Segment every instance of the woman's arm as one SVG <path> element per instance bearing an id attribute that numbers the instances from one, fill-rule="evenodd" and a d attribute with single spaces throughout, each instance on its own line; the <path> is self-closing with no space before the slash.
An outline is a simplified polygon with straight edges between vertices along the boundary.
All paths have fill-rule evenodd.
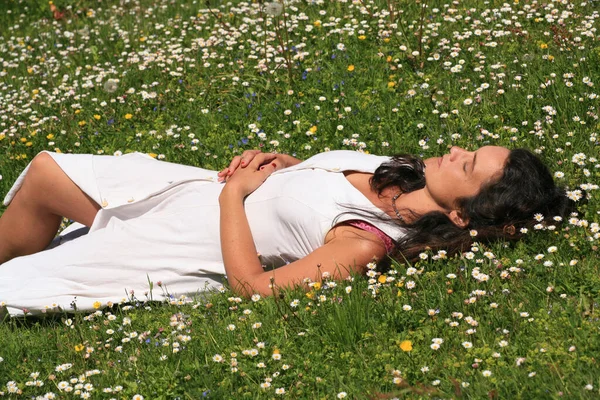
<path id="1" fill-rule="evenodd" d="M 240 168 L 228 180 L 219 197 L 220 211 L 220 232 L 221 248 L 226 274 L 231 287 L 240 294 L 249 296 L 255 293 L 269 295 L 273 293 L 272 284 L 282 287 L 287 287 L 302 283 L 305 277 L 318 282 L 326 272 L 332 279 L 343 279 L 353 272 L 362 270 L 373 258 L 380 259 L 386 255 L 385 245 L 374 234 L 361 231 L 353 227 L 335 227 L 333 239 L 304 258 L 272 271 L 265 272 L 262 268 L 257 252 L 244 208 L 244 199 L 255 190 L 277 169 L 282 168 L 276 162 L 276 155 L 269 153 L 257 154 L 247 168 Z"/>
<path id="2" fill-rule="evenodd" d="M 245 194 L 229 184 L 227 184 L 219 196 L 220 214 L 220 232 L 221 250 L 227 278 L 232 288 L 236 289 L 245 283 L 264 272 L 259 260 L 257 252 L 245 212 L 244 205 Z"/>
<path id="3" fill-rule="evenodd" d="M 354 273 L 362 273 L 366 265 L 375 259 L 380 260 L 386 255 L 385 248 L 377 238 L 373 240 L 362 238 L 354 233 L 331 241 L 315 250 L 306 257 L 282 267 L 269 271 L 264 271 L 258 259 L 245 213 L 241 213 L 240 208 L 234 207 L 243 222 L 230 220 L 230 224 L 220 227 L 225 234 L 229 234 L 240 239 L 237 243 L 233 240 L 224 240 L 222 235 L 222 249 L 228 281 L 233 290 L 240 295 L 248 297 L 255 293 L 267 296 L 278 293 L 277 288 L 287 288 L 304 284 L 306 278 L 313 282 L 320 282 L 325 275 L 336 280 L 342 280 Z M 228 211 L 222 211 L 222 215 Z"/>

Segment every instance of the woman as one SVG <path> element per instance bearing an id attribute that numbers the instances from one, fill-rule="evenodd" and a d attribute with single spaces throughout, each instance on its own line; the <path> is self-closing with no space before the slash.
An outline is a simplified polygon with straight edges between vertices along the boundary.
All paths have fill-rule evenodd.
<path id="1" fill-rule="evenodd" d="M 92 309 L 94 305 L 118 302 L 133 294 L 140 299 L 161 297 L 148 292 L 148 281 L 158 282 L 172 294 L 191 294 L 219 285 L 224 273 L 233 289 L 242 295 L 273 294 L 273 285 L 283 287 L 318 280 L 326 273 L 339 280 L 364 269 L 371 260 L 385 260 L 388 254 L 401 260 L 414 258 L 426 247 L 454 252 L 467 249 L 476 232 L 477 241 L 519 236 L 519 229 L 530 223 L 534 214 L 563 215 L 568 209 L 564 192 L 555 186 L 549 170 L 527 150 L 487 146 L 472 152 L 454 146 L 446 156 L 421 160 L 411 156 L 382 157 L 350 151 L 335 151 L 319 154 L 303 162 L 287 155 L 248 151 L 232 160 L 229 169 L 219 172 L 157 161 L 138 153 L 118 157 L 40 153 L 24 171 L 4 200 L 9 206 L 0 220 L 0 297 L 10 313 L 58 308 Z M 63 216 L 90 227 L 89 234 L 39 254 L 52 240 Z M 278 268 L 264 271 L 263 266 Z"/>

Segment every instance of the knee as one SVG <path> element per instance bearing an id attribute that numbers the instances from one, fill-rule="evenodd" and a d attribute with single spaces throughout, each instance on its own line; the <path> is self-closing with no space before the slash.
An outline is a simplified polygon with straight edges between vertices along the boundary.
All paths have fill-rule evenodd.
<path id="1" fill-rule="evenodd" d="M 40 153 L 35 156 L 30 165 L 23 183 L 23 189 L 31 190 L 32 189 L 39 189 L 45 186 L 52 181 L 52 176 L 55 172 L 56 168 L 58 167 L 56 163 L 50 155 L 46 153 Z"/>
<path id="2" fill-rule="evenodd" d="M 41 152 L 36 155 L 33 159 L 31 163 L 30 169 L 33 170 L 45 170 L 49 168 L 52 164 L 56 165 L 55 161 L 53 159 L 49 154 L 45 152 Z"/>

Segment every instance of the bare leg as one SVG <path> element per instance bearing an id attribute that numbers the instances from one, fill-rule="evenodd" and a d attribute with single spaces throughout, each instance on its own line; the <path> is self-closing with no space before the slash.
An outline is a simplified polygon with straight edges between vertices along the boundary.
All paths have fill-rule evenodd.
<path id="1" fill-rule="evenodd" d="M 49 155 L 43 152 L 35 157 L 26 176 L 22 186 L 0 219 L 0 264 L 18 256 L 33 254 L 46 248 L 55 236 L 61 221 L 65 217 L 81 223 L 90 227 L 100 206 L 76 186 Z"/>

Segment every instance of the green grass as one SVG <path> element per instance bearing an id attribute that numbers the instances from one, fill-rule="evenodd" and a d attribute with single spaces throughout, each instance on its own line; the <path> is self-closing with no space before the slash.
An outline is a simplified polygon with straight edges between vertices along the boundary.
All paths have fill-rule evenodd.
<path id="1" fill-rule="evenodd" d="M 45 1 L 4 1 L 1 15 L 0 66 L 0 189 L 5 194 L 18 174 L 40 150 L 102 154 L 138 151 L 155 154 L 159 159 L 216 169 L 224 168 L 233 156 L 253 147 L 306 157 L 328 149 L 353 149 L 388 155 L 403 151 L 428 157 L 445 153 L 452 144 L 473 149 L 488 144 L 534 149 L 554 171 L 563 173 L 560 183 L 572 189 L 588 184 L 577 218 L 553 229 L 534 230 L 516 246 L 500 244 L 451 259 L 432 254 L 416 265 L 396 265 L 385 283 L 369 283 L 365 276 L 306 294 L 297 290 L 257 301 L 237 299 L 228 291 L 186 301 L 116 305 L 93 314 L 5 320 L 0 326 L 0 398 L 34 398 L 53 392 L 56 398 L 82 397 L 132 399 L 263 398 L 283 397 L 317 399 L 352 398 L 596 398 L 600 392 L 600 354 L 598 234 L 599 202 L 593 184 L 598 181 L 598 98 L 600 47 L 597 36 L 598 2 L 466 1 L 454 3 L 429 0 L 419 3 L 406 1 L 294 2 L 285 6 L 287 17 L 266 17 L 258 3 L 222 2 L 206 2 L 150 0 L 128 1 L 55 0 L 56 19 Z M 412 351 L 401 350 L 402 341 L 411 341 Z M 436 351 L 431 346 L 437 338 L 444 340 Z M 476 279 L 475 268 L 489 280 Z M 59 389 L 67 382 L 72 392 Z"/>

